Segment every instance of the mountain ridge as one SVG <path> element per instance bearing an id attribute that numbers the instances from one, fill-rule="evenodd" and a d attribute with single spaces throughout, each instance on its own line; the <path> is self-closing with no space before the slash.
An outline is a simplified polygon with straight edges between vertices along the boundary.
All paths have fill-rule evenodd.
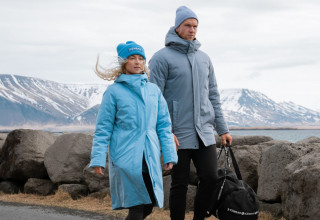
<path id="1" fill-rule="evenodd" d="M 51 123 L 61 125 L 94 125 L 103 93 L 110 83 L 100 84 L 67 84 L 30 77 L 5 74 L 0 74 L 0 126 L 17 126 L 27 124 L 47 124 Z M 320 126 L 320 112 L 315 111 L 291 102 L 281 102 L 277 103 L 262 93 L 247 89 L 224 89 L 220 91 L 221 101 L 224 114 L 229 126 L 236 127 L 279 127 L 308 126 Z"/>

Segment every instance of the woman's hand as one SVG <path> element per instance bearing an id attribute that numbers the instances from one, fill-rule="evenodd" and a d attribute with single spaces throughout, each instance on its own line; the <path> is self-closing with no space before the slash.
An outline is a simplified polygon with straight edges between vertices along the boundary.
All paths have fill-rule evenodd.
<path id="1" fill-rule="evenodd" d="M 174 163 L 170 162 L 166 164 L 165 165 L 165 170 L 171 170 L 173 166 L 173 164 Z"/>
<path id="2" fill-rule="evenodd" d="M 104 173 L 102 171 L 102 167 L 94 167 L 94 172 L 100 175 L 104 176 Z"/>

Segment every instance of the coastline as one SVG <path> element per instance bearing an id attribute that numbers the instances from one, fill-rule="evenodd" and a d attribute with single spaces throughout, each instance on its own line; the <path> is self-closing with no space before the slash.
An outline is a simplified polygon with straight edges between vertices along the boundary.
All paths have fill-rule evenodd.
<path id="1" fill-rule="evenodd" d="M 234 127 L 230 126 L 229 129 L 230 130 L 320 130 L 320 126 L 306 126 L 288 127 Z"/>
<path id="2" fill-rule="evenodd" d="M 79 133 L 88 133 L 94 132 L 95 128 L 95 125 L 84 125 L 56 126 L 49 125 L 39 126 L 33 126 L 27 125 L 29 126 L 20 125 L 22 126 L 7 126 L 9 127 L 4 126 L 0 126 L 0 133 L 9 133 L 13 130 L 18 129 L 25 129 L 40 130 L 55 133 L 68 133 L 72 132 Z M 271 126 L 273 127 L 267 126 L 243 127 L 241 127 L 229 126 L 229 130 L 320 130 L 320 125 L 318 126 Z"/>

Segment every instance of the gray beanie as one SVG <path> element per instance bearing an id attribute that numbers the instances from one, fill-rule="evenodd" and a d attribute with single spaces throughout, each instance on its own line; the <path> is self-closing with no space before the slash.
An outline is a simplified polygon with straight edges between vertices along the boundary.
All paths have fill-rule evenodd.
<path id="1" fill-rule="evenodd" d="M 198 18 L 197 16 L 192 10 L 185 6 L 180 6 L 176 11 L 175 28 L 178 28 L 183 21 L 186 21 L 184 20 L 191 18 L 195 18 L 198 22 Z"/>

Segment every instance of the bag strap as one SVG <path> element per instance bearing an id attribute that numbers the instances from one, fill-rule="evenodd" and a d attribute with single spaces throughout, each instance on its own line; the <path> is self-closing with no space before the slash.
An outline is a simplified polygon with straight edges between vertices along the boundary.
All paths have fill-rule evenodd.
<path id="1" fill-rule="evenodd" d="M 232 150 L 231 146 L 230 145 L 229 149 L 232 160 L 233 166 L 235 170 L 237 177 L 239 180 L 242 180 L 242 176 L 240 170 L 238 166 L 238 164 Z"/>
<path id="2" fill-rule="evenodd" d="M 242 176 L 237 162 L 235 157 L 233 153 L 232 147 L 227 140 L 227 145 L 225 146 L 221 145 L 220 147 L 220 151 L 219 151 L 217 159 L 219 160 L 219 159 L 221 155 L 223 150 L 225 151 L 225 168 L 230 167 L 229 158 L 229 151 L 231 157 L 233 166 L 238 179 L 241 180 L 242 180 Z"/>

